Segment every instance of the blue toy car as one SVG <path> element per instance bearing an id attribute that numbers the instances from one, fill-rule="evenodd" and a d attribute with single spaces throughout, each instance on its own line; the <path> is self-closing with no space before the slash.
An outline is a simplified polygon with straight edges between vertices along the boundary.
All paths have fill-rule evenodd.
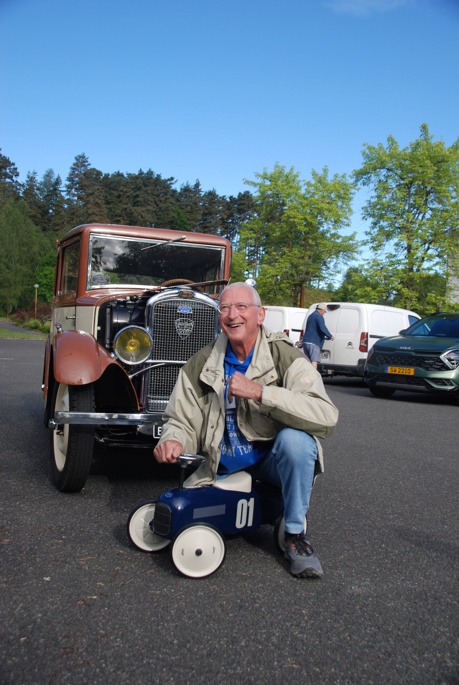
<path id="1" fill-rule="evenodd" d="M 147 552 L 159 551 L 170 545 L 171 558 L 176 569 L 183 575 L 194 578 L 205 577 L 215 572 L 225 560 L 226 548 L 224 536 L 254 529 L 264 524 L 274 524 L 274 540 L 278 550 L 284 552 L 284 537 L 283 500 L 279 489 L 261 481 L 254 481 L 248 472 L 243 471 L 232 474 L 213 485 L 190 488 L 183 487 L 184 473 L 187 466 L 205 460 L 201 455 L 183 454 L 178 460 L 182 468 L 180 486 L 162 494 L 157 501 L 150 501 L 139 504 L 129 515 L 127 527 L 130 540 L 139 550 Z M 305 533 L 307 528 L 307 521 L 305 517 Z"/>

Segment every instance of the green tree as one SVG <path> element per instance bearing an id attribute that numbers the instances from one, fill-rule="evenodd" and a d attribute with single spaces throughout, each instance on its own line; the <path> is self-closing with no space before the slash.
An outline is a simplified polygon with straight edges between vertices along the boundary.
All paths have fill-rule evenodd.
<path id="1" fill-rule="evenodd" d="M 67 200 L 67 208 L 70 226 L 75 226 L 85 222 L 84 201 L 84 175 L 90 168 L 89 158 L 83 153 L 76 156 L 67 176 L 66 190 Z"/>
<path id="2" fill-rule="evenodd" d="M 33 171 L 34 172 L 28 172 L 22 193 L 22 197 L 26 203 L 29 209 L 29 216 L 31 220 L 36 226 L 40 226 L 40 198 L 38 188 L 37 172 Z"/>
<path id="3" fill-rule="evenodd" d="M 46 245 L 41 232 L 30 220 L 28 208 L 25 202 L 9 199 L 0 209 L 0 307 L 9 313 L 16 307 L 30 304 L 34 298 L 34 287 L 37 269 Z"/>
<path id="4" fill-rule="evenodd" d="M 54 289 L 55 272 L 56 262 L 56 248 L 49 250 L 42 259 L 36 273 L 36 282 L 39 286 L 38 293 L 38 299 L 51 305 Z"/>
<path id="5" fill-rule="evenodd" d="M 369 222 L 367 243 L 374 255 L 374 262 L 364 271 L 371 281 L 382 276 L 393 301 L 409 309 L 422 310 L 428 295 L 431 306 L 440 307 L 445 297 L 445 282 L 450 275 L 447 270 L 457 264 L 459 216 L 457 205 L 459 182 L 459 140 L 449 147 L 442 142 L 434 141 L 429 132 L 427 124 L 422 124 L 418 139 L 401 149 L 393 137 L 388 137 L 386 147 L 381 142 L 376 146 L 365 144 L 363 150 L 363 166 L 354 172 L 356 184 L 370 189 L 371 193 L 362 210 L 362 217 Z M 426 286 L 434 288 L 433 292 L 425 293 Z M 441 278 L 427 278 L 438 274 Z"/>
<path id="6" fill-rule="evenodd" d="M 178 193 L 178 201 L 180 209 L 184 212 L 188 224 L 192 231 L 199 231 L 199 226 L 201 218 L 202 207 L 201 188 L 200 183 L 198 179 L 192 187 L 189 183 L 182 185 Z"/>
<path id="7" fill-rule="evenodd" d="M 18 178 L 19 178 L 19 173 L 14 163 L 7 157 L 1 154 L 1 147 L 0 149 L 0 204 L 6 202 L 10 199 L 19 199 L 21 188 Z"/>
<path id="8" fill-rule="evenodd" d="M 255 215 L 242 227 L 238 251 L 246 250 L 249 275 L 254 277 L 263 300 L 272 304 L 278 303 L 299 306 L 305 288 L 320 288 L 322 283 L 331 277 L 342 262 L 352 257 L 355 251 L 354 234 L 345 237 L 339 232 L 349 226 L 353 193 L 353 186 L 346 176 L 335 175 L 330 180 L 327 167 L 320 173 L 313 170 L 311 181 L 301 181 L 299 173 L 276 164 L 273 171 L 256 174 L 257 181 L 246 181 L 254 190 Z"/>

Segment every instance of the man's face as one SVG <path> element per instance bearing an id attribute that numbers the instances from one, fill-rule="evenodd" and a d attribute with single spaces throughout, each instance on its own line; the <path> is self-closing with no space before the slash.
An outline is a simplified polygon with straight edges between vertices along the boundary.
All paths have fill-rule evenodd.
<path id="1" fill-rule="evenodd" d="M 240 303 L 251 304 L 244 313 L 237 312 L 233 305 L 227 313 L 220 314 L 220 321 L 222 329 L 228 338 L 231 344 L 243 343 L 252 347 L 256 340 L 259 329 L 265 317 L 265 312 L 264 308 L 257 305 L 253 302 L 252 293 L 243 287 L 236 287 L 227 292 L 223 291 L 220 301 L 220 305 L 227 304 L 234 305 Z"/>

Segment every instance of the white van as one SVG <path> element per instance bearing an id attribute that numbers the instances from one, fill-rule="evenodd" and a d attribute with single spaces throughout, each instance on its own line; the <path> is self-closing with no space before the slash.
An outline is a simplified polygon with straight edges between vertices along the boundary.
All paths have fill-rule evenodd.
<path id="1" fill-rule="evenodd" d="M 304 321 L 308 310 L 304 308 L 289 307 L 283 306 L 265 306 L 266 311 L 264 325 L 272 331 L 283 331 L 295 343 L 299 341 Z"/>
<path id="2" fill-rule="evenodd" d="M 324 318 L 325 325 L 334 337 L 334 341 L 325 340 L 321 353 L 321 359 L 318 368 L 323 375 L 342 375 L 363 377 L 364 369 L 368 351 L 378 339 L 398 334 L 402 330 L 407 328 L 421 317 L 413 311 L 393 307 L 374 304 L 339 302 L 332 302 L 327 304 L 327 308 Z M 302 328 L 301 339 L 305 329 L 308 316 L 316 310 L 317 302 L 308 309 Z"/>

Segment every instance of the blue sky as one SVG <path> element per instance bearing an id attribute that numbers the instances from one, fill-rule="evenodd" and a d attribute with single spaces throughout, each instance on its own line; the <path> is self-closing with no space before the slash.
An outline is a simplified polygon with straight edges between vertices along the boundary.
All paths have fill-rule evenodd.
<path id="1" fill-rule="evenodd" d="M 204 191 L 214 188 L 220 195 L 234 195 L 249 188 L 243 182 L 278 162 L 308 179 L 312 170 L 328 166 L 330 173 L 349 173 L 362 164 L 361 145 L 384 143 L 390 134 L 404 147 L 419 136 L 419 126 L 425 121 L 434 137 L 450 146 L 459 136 L 459 0 L 135 0 L 0 0 L 0 148 L 16 165 L 24 182 L 28 171 L 37 171 L 39 179 L 50 167 L 64 182 L 76 155 L 84 152 L 93 166 L 104 172 L 134 172 L 150 169 L 164 177 L 177 178 L 177 186 L 199 180 Z M 363 230 L 357 212 L 352 227 Z"/>

